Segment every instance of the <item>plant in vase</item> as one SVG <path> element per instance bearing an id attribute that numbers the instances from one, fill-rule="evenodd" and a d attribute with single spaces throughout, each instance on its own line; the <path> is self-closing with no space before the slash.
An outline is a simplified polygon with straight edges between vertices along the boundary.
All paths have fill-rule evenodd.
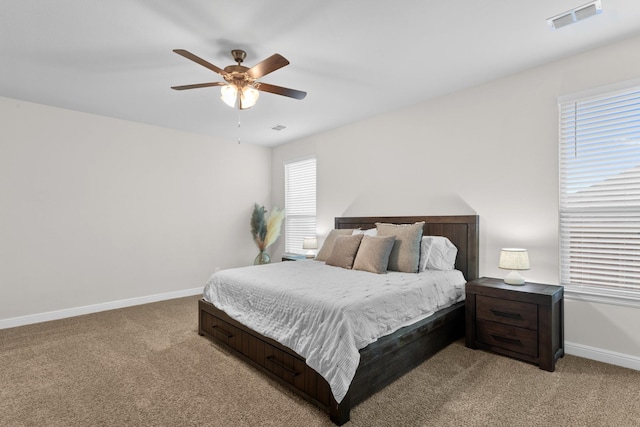
<path id="1" fill-rule="evenodd" d="M 280 210 L 279 207 L 274 205 L 271 212 L 267 217 L 265 208 L 255 203 L 251 219 L 251 232 L 254 240 L 259 249 L 259 253 L 254 262 L 255 265 L 262 264 L 266 264 L 270 263 L 270 257 L 265 250 L 276 241 L 280 234 L 282 222 L 284 218 L 284 210 Z"/>

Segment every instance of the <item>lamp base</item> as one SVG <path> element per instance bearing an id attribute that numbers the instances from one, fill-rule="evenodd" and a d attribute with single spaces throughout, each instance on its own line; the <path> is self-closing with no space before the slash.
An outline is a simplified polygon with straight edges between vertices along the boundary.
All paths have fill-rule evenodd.
<path id="1" fill-rule="evenodd" d="M 511 271 L 506 277 L 505 275 L 504 281 L 506 284 L 515 285 L 524 285 L 525 281 L 525 279 L 516 271 Z"/>

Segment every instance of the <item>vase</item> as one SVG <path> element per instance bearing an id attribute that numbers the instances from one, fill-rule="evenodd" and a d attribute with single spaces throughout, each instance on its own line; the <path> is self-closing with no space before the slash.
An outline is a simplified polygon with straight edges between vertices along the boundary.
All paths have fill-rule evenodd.
<path id="1" fill-rule="evenodd" d="M 254 265 L 270 264 L 270 258 L 266 251 L 263 250 L 259 252 L 254 261 Z"/>

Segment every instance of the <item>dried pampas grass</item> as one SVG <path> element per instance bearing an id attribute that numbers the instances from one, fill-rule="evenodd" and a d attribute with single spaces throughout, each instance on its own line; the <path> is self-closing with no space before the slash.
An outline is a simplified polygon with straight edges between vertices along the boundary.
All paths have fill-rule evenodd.
<path id="1" fill-rule="evenodd" d="M 280 235 L 282 222 L 284 218 L 284 210 L 280 210 L 278 206 L 274 205 L 271 212 L 267 217 L 265 208 L 255 203 L 251 219 L 251 232 L 254 240 L 260 251 L 263 251 L 275 242 Z"/>

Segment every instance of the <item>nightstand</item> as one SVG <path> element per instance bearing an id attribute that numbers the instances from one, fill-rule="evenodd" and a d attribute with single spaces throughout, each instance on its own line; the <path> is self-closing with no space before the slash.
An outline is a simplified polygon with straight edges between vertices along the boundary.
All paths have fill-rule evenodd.
<path id="1" fill-rule="evenodd" d="M 482 278 L 466 283 L 466 347 L 487 350 L 538 365 L 542 369 L 554 372 L 556 360 L 564 355 L 563 300 L 563 287 L 528 282 L 523 285 L 509 285 L 498 279 Z"/>
<path id="2" fill-rule="evenodd" d="M 281 261 L 295 261 L 307 259 L 308 258 L 304 255 L 296 254 L 290 254 L 286 253 L 282 255 Z"/>

